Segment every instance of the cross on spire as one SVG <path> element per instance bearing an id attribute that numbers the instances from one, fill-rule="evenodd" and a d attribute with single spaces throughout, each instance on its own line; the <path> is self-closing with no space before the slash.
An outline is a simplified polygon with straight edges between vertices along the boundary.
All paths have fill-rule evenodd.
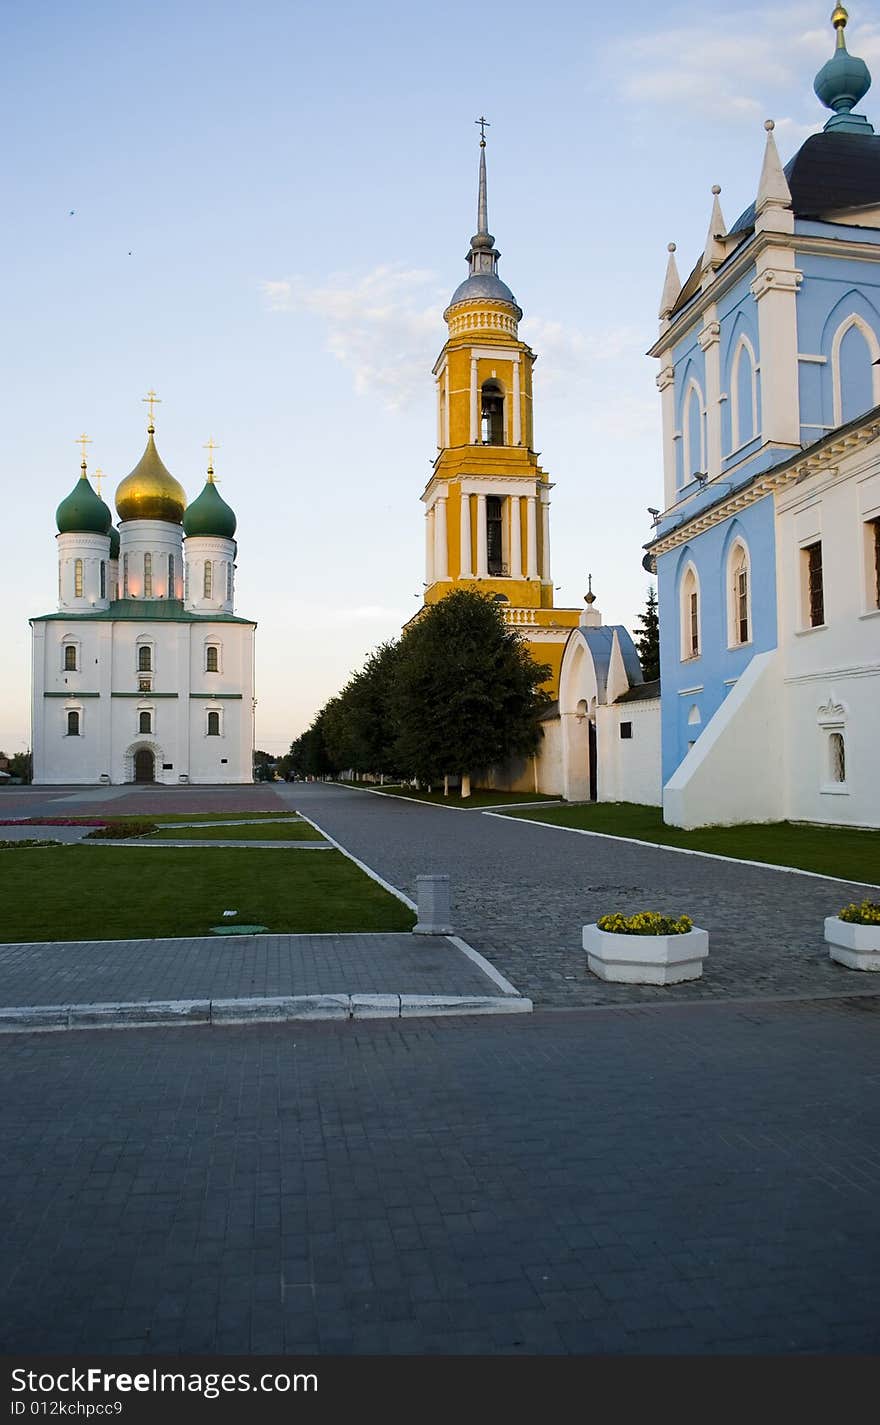
<path id="1" fill-rule="evenodd" d="M 149 404 L 149 430 L 152 431 L 154 427 L 154 405 L 162 403 L 160 398 L 158 398 L 154 390 L 150 388 L 146 397 L 142 398 L 142 402 Z"/>
<path id="2" fill-rule="evenodd" d="M 93 476 L 98 496 L 102 498 L 102 482 L 104 471 L 99 467 L 95 469 Z"/>
<path id="3" fill-rule="evenodd" d="M 474 121 L 481 129 L 481 135 L 480 146 L 484 149 L 486 145 L 485 128 L 491 126 L 488 120 L 487 121 L 483 115 L 480 118 Z"/>
<path id="4" fill-rule="evenodd" d="M 209 451 L 209 461 L 207 469 L 208 476 L 212 482 L 214 481 L 213 456 L 214 449 L 220 448 L 219 444 L 211 438 L 202 446 Z"/>
<path id="5" fill-rule="evenodd" d="M 81 446 L 82 454 L 82 468 L 86 469 L 86 446 L 92 443 L 91 439 L 84 433 L 77 437 L 75 442 Z"/>

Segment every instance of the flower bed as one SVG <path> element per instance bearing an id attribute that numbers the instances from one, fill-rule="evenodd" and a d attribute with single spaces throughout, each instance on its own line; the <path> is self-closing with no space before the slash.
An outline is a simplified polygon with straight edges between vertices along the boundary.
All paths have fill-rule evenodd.
<path id="1" fill-rule="evenodd" d="M 31 849 L 39 847 L 56 847 L 65 844 L 51 839 L 42 839 L 27 838 L 23 839 L 0 839 L 0 850 L 23 849 Z"/>
<path id="2" fill-rule="evenodd" d="M 842 909 L 837 915 L 825 919 L 825 937 L 831 959 L 851 969 L 870 971 L 880 971 L 880 904 L 866 900 L 858 904 L 852 903 Z"/>
<path id="3" fill-rule="evenodd" d="M 86 839 L 111 839 L 115 840 L 135 838 L 151 834 L 157 830 L 157 825 L 149 821 L 128 821 L 124 822 L 111 822 L 99 825 L 87 835 Z"/>
<path id="4" fill-rule="evenodd" d="M 676 919 L 664 916 L 654 911 L 644 911 L 628 917 L 618 913 L 609 914 L 601 917 L 597 923 L 600 930 L 607 933 L 637 935 L 668 935 L 685 934 L 693 930 L 693 921 L 685 914 Z"/>
<path id="5" fill-rule="evenodd" d="M 654 911 L 643 911 L 631 916 L 615 913 L 602 916 L 597 923 L 583 927 L 583 946 L 587 954 L 587 968 L 599 977 L 609 981 L 638 984 L 668 985 L 700 977 L 704 960 L 708 953 L 708 932 L 695 926 L 689 916 L 668 917 Z"/>

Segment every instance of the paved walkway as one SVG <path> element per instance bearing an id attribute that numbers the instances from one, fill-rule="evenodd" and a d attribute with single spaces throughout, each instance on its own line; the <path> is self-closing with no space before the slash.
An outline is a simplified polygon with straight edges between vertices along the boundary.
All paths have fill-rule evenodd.
<path id="1" fill-rule="evenodd" d="M 877 1094 L 879 1000 L 760 1005 L 685 1005 L 498 1019 L 313 1025 L 17 1036 L 2 1044 L 7 1087 L 0 1097 L 0 1349 L 6 1352 L 439 1353 L 874 1353 L 880 1345 L 880 1099 Z"/>
<path id="2" fill-rule="evenodd" d="M 453 891 L 453 923 L 457 933 L 487 956 L 537 1006 L 575 1007 L 597 1004 L 684 1001 L 724 997 L 880 993 L 880 978 L 851 971 L 831 963 L 823 937 L 823 919 L 865 892 L 845 883 L 626 843 L 620 839 L 583 837 L 534 823 L 416 804 L 381 795 L 320 784 L 289 784 L 278 793 L 407 895 L 414 896 L 417 874 L 449 873 Z M 646 907 L 670 914 L 687 913 L 710 932 L 710 955 L 701 980 L 668 988 L 606 984 L 587 972 L 581 942 L 582 926 L 615 909 L 630 913 Z"/>

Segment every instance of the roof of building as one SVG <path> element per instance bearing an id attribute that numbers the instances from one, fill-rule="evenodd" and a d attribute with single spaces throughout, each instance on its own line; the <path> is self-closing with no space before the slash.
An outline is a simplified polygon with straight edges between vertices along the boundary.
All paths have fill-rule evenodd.
<path id="1" fill-rule="evenodd" d="M 56 523 L 59 533 L 91 533 L 106 535 L 110 532 L 112 521 L 110 509 L 92 487 L 87 475 L 86 464 L 83 460 L 80 476 L 72 490 L 59 504 L 56 511 Z"/>
<path id="2" fill-rule="evenodd" d="M 186 504 L 186 493 L 181 485 L 165 466 L 158 453 L 152 424 L 148 427 L 148 440 L 142 457 L 130 474 L 123 479 L 116 491 L 116 508 L 121 521 L 142 520 L 156 520 L 181 525 Z"/>
<path id="3" fill-rule="evenodd" d="M 147 622 L 225 623 L 240 624 L 256 627 L 255 621 L 222 612 L 196 613 L 186 609 L 182 600 L 162 599 L 145 600 L 135 599 L 122 599 L 111 602 L 108 609 L 83 612 L 56 612 L 32 618 L 30 622 L 77 620 L 99 622 L 128 621 Z"/>
<path id="4" fill-rule="evenodd" d="M 615 701 L 618 704 L 657 699 L 660 697 L 660 679 L 639 683 L 631 687 Z"/>
<path id="5" fill-rule="evenodd" d="M 642 672 L 635 646 L 627 629 L 621 625 L 601 625 L 596 627 L 580 627 L 574 631 L 582 636 L 591 653 L 596 674 L 598 699 L 600 703 L 606 702 L 606 688 L 614 637 L 616 632 L 626 674 L 631 686 L 642 681 Z"/>
<path id="6" fill-rule="evenodd" d="M 183 519 L 183 526 L 186 537 L 215 537 L 233 539 L 236 531 L 237 521 L 234 511 L 221 496 L 214 481 L 213 469 L 209 468 L 207 480 L 203 489 L 195 500 L 186 508 Z"/>

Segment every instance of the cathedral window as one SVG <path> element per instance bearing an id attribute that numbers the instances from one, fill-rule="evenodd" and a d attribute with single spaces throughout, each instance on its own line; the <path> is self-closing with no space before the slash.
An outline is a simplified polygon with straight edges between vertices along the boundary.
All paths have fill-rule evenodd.
<path id="1" fill-rule="evenodd" d="M 219 671 L 219 648 L 215 645 L 208 645 L 206 648 L 206 671 L 215 673 Z"/>
<path id="2" fill-rule="evenodd" d="M 487 566 L 489 576 L 506 576 L 508 571 L 503 556 L 503 527 L 502 498 L 495 496 L 487 496 L 486 502 Z"/>
<path id="3" fill-rule="evenodd" d="M 69 644 L 64 646 L 64 671 L 77 671 L 77 650 L 75 645 Z"/>
<path id="4" fill-rule="evenodd" d="M 684 410 L 684 458 L 683 483 L 689 482 L 695 474 L 706 473 L 703 404 L 701 391 L 695 382 L 691 382 L 685 399 Z"/>
<path id="5" fill-rule="evenodd" d="M 231 603 L 233 595 L 233 566 L 231 561 L 227 561 L 226 566 L 226 601 Z"/>
<path id="6" fill-rule="evenodd" d="M 74 562 L 74 593 L 76 598 L 83 598 L 83 559 L 77 558 Z"/>
<path id="7" fill-rule="evenodd" d="M 683 579 L 681 589 L 681 657 L 683 661 L 699 657 L 701 649 L 700 628 L 700 595 L 698 579 L 694 567 L 690 564 Z"/>
<path id="8" fill-rule="evenodd" d="M 138 722 L 138 730 L 140 734 L 148 734 L 152 733 L 152 716 L 151 712 L 147 710 L 139 711 Z"/>
<path id="9" fill-rule="evenodd" d="M 740 340 L 735 353 L 731 372 L 732 448 L 736 450 L 750 441 L 758 434 L 757 423 L 757 390 L 756 367 L 753 349 L 744 335 Z"/>
<path id="10" fill-rule="evenodd" d="M 168 569 L 167 598 L 175 598 L 175 563 L 173 554 L 168 554 Z"/>
<path id="11" fill-rule="evenodd" d="M 102 560 L 100 562 L 100 597 L 102 600 L 106 598 L 106 561 Z"/>
<path id="12" fill-rule="evenodd" d="M 209 600 L 212 596 L 213 572 L 212 561 L 205 561 L 204 567 L 203 586 L 203 597 Z"/>
<path id="13" fill-rule="evenodd" d="M 866 606 L 868 610 L 880 609 L 880 515 L 866 521 L 864 526 L 865 534 Z"/>
<path id="14" fill-rule="evenodd" d="M 728 642 L 731 647 L 747 644 L 751 641 L 750 576 L 748 552 L 744 544 L 740 539 L 734 543 L 728 562 Z"/>
<path id="15" fill-rule="evenodd" d="M 80 736 L 80 713 L 76 710 L 69 710 L 67 713 L 67 736 Z"/>
<path id="16" fill-rule="evenodd" d="M 150 645 L 140 645 L 138 648 L 138 672 L 148 672 L 152 671 L 152 649 Z"/>
<path id="17" fill-rule="evenodd" d="M 483 384 L 481 391 L 481 439 L 483 444 L 494 445 L 504 445 L 504 400 L 503 393 L 497 382 L 491 381 Z"/>
<path id="18" fill-rule="evenodd" d="M 129 596 L 129 556 L 126 552 L 123 556 L 123 598 L 127 599 Z"/>
<path id="19" fill-rule="evenodd" d="M 825 624 L 823 563 L 821 541 L 817 541 L 801 550 L 802 571 L 803 621 L 805 627 L 819 627 Z"/>
<path id="20" fill-rule="evenodd" d="M 144 553 L 144 597 L 148 598 L 152 597 L 152 555 L 149 551 Z"/>
<path id="21" fill-rule="evenodd" d="M 219 711 L 210 710 L 207 715 L 207 735 L 212 736 L 220 736 L 220 715 Z"/>
<path id="22" fill-rule="evenodd" d="M 873 330 L 861 317 L 853 313 L 844 320 L 835 333 L 832 343 L 831 353 L 834 417 L 835 425 L 848 422 L 871 408 L 879 399 L 875 364 L 880 358 L 880 345 Z"/>
<path id="23" fill-rule="evenodd" d="M 835 731 L 828 735 L 829 778 L 831 782 L 837 784 L 842 784 L 846 782 L 846 765 L 845 742 L 843 732 Z"/>

